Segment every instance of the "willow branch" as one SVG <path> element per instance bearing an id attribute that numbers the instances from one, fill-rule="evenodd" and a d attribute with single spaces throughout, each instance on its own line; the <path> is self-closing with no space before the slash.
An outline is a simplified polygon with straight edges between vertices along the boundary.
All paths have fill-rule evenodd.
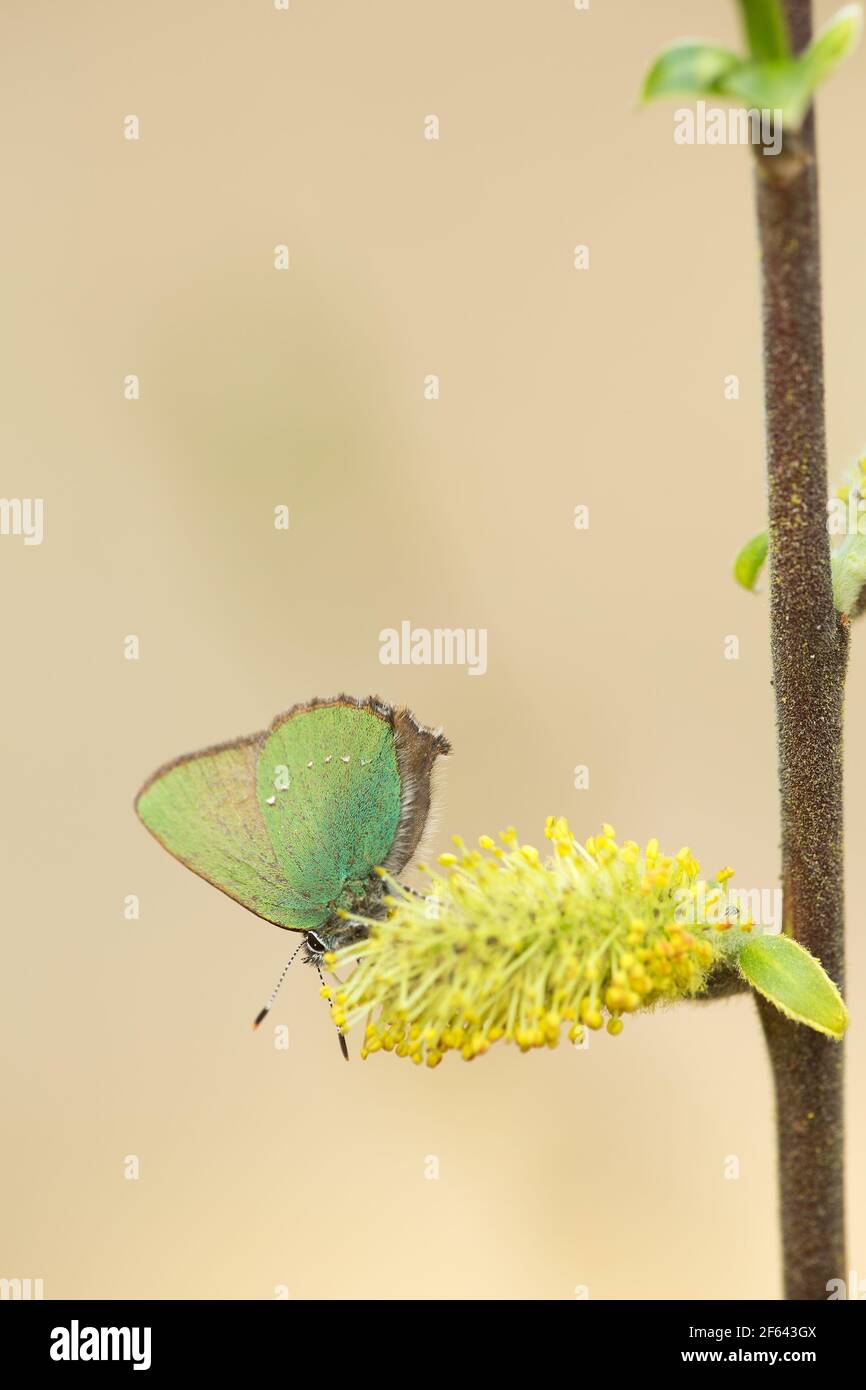
<path id="1" fill-rule="evenodd" d="M 766 432 L 769 504 L 771 635 L 777 725 L 785 930 L 816 956 L 840 988 L 844 985 L 842 708 L 848 632 L 834 609 L 826 515 L 827 479 L 825 433 L 818 190 L 814 119 L 810 114 L 798 138 L 787 141 L 782 156 L 756 160 L 757 210 L 762 259 Z M 845 1272 L 843 1185 L 843 1046 L 795 1024 L 763 1001 L 759 1006 L 775 1078 L 780 1196 L 786 1298 L 825 1299 L 829 1280 Z M 800 51 L 811 34 L 811 0 L 785 0 L 793 46 Z"/>

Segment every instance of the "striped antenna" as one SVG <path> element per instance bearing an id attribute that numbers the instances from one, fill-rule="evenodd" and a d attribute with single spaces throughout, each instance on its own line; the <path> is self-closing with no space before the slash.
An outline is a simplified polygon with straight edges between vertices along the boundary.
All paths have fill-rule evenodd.
<path id="1" fill-rule="evenodd" d="M 272 1007 L 282 984 L 290 967 L 304 944 L 304 939 L 300 944 L 284 967 L 278 980 L 268 1000 L 256 1017 L 253 1023 L 253 1029 L 257 1029 L 264 1019 Z"/>
<path id="2" fill-rule="evenodd" d="M 340 1047 L 343 1057 L 347 1062 L 350 1060 L 346 1038 L 339 1026 L 337 1029 Z M 318 960 L 315 963 L 322 987 L 325 988 L 325 982 Z M 333 1002 L 329 1000 L 329 1005 L 333 1010 Z"/>

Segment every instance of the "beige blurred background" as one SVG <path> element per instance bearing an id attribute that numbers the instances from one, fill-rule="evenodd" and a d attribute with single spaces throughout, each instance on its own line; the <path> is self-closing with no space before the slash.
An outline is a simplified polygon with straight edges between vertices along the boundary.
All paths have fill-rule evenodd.
<path id="1" fill-rule="evenodd" d="M 287 14 L 267 0 L 31 3 L 4 6 L 1 99 L 4 130 L 3 495 L 45 498 L 45 543 L 0 537 L 3 595 L 3 1191 L 0 1276 L 44 1278 L 46 1297 L 272 1298 L 280 1285 L 294 1298 L 565 1299 L 757 1297 L 779 1294 L 769 1078 L 755 1013 L 748 999 L 632 1020 L 621 1037 L 524 1057 L 502 1046 L 471 1068 L 452 1057 L 434 1074 L 383 1057 L 343 1064 L 312 972 L 294 969 L 272 1019 L 291 1029 L 287 1052 L 249 1028 L 292 943 L 173 862 L 137 824 L 130 802 L 143 778 L 170 756 L 260 728 L 292 702 L 342 689 L 404 702 L 454 740 L 438 840 L 516 825 L 538 843 L 547 813 L 566 813 L 583 836 L 607 818 L 623 836 L 690 844 L 710 869 L 732 862 L 742 886 L 775 885 L 778 861 L 766 602 L 733 586 L 730 557 L 763 518 L 758 270 L 748 154 L 741 149 L 675 147 L 672 104 L 635 111 L 642 70 L 657 46 L 679 34 L 737 41 L 732 4 L 569 1 L 292 0 Z M 820 98 L 831 462 L 839 475 L 866 441 L 865 189 L 851 178 L 862 122 L 863 52 Z M 851 1002 L 856 1021 L 866 1007 L 862 841 L 866 796 L 866 628 L 853 646 L 847 739 Z M 405 619 L 424 627 L 487 627 L 489 671 L 380 666 L 378 632 Z M 850 1035 L 850 1265 L 866 1276 L 862 1026 Z M 590 246 L 590 270 L 572 269 L 574 244 Z M 290 246 L 291 270 L 273 269 L 275 244 Z M 275 505 L 290 506 L 289 533 L 273 529 Z M 574 765 L 590 766 L 590 790 L 574 790 Z M 441 399 L 423 399 L 427 374 L 441 376 Z M 140 375 L 141 400 L 123 399 L 128 373 Z M 126 115 L 140 117 L 140 141 L 122 138 Z M 127 894 L 140 895 L 140 921 L 124 920 Z M 123 659 L 126 635 L 139 635 L 140 660 Z M 589 531 L 574 530 L 576 505 L 590 507 Z M 723 659 L 727 635 L 740 637 L 740 660 Z M 429 114 L 441 120 L 439 142 L 423 139 Z M 723 397 L 729 373 L 740 376 L 740 400 Z M 135 1154 L 141 1178 L 124 1179 L 124 1157 Z"/>

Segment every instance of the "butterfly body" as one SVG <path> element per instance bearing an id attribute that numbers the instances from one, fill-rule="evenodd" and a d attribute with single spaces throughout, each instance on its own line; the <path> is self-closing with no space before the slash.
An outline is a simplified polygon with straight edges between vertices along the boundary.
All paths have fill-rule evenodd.
<path id="1" fill-rule="evenodd" d="M 398 874 L 415 851 L 429 817 L 433 763 L 451 749 L 443 733 L 423 727 L 407 709 L 395 708 L 375 698 L 359 700 L 343 695 L 293 707 L 265 732 L 183 757 L 164 766 L 145 783 L 136 800 L 136 811 L 148 830 L 182 863 L 259 916 L 287 930 L 306 932 L 306 958 L 316 964 L 323 953 L 364 937 L 369 929 L 356 917 L 373 918 L 384 914 L 383 883 L 377 868 Z"/>

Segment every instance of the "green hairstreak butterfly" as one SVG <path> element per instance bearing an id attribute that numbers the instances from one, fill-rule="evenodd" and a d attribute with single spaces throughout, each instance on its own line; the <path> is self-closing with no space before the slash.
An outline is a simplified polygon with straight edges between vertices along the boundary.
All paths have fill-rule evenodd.
<path id="1" fill-rule="evenodd" d="M 355 917 L 375 918 L 384 914 L 384 886 L 376 867 L 398 875 L 416 850 L 429 817 L 433 764 L 451 748 L 442 731 L 424 728 L 407 708 L 395 708 L 372 696 L 364 701 L 344 695 L 297 705 L 277 718 L 267 731 L 178 758 L 159 769 L 145 784 L 134 802 L 139 817 L 156 839 L 185 865 L 258 916 L 282 928 L 303 933 L 306 960 L 318 966 L 324 953 L 365 937 L 369 928 Z M 288 964 L 256 1024 L 265 1017 L 288 970 Z"/>

